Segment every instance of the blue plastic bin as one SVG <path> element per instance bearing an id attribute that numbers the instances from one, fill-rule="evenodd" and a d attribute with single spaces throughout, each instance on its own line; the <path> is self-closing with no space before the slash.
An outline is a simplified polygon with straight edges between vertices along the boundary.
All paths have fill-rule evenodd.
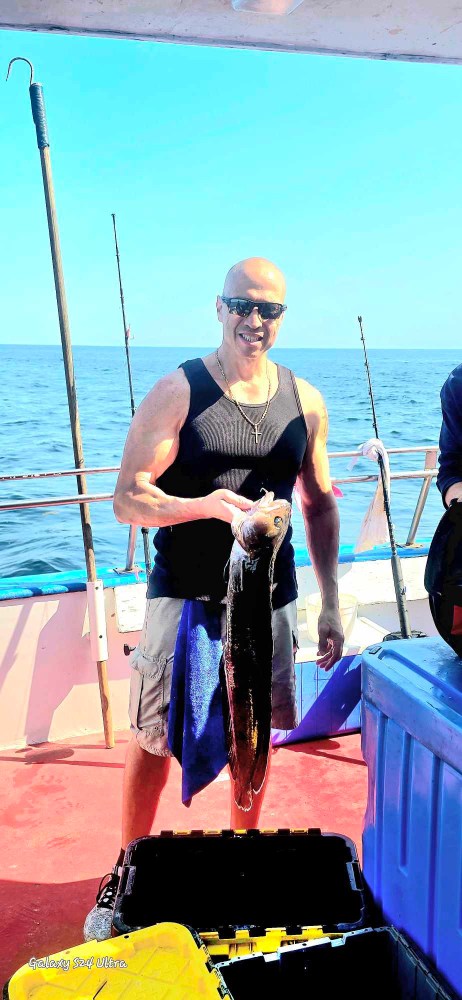
<path id="1" fill-rule="evenodd" d="M 383 913 L 384 919 L 405 931 L 432 961 L 455 990 L 462 995 L 462 662 L 440 638 L 389 641 L 364 651 L 362 666 L 362 747 L 369 774 L 368 800 L 363 837 L 363 870 L 366 881 Z"/>

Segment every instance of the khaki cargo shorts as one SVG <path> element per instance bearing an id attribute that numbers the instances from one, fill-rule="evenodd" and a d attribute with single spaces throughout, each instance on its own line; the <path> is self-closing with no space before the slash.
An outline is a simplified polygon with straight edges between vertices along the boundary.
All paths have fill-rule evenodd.
<path id="1" fill-rule="evenodd" d="M 184 601 L 177 598 L 161 597 L 148 600 L 144 624 L 139 643 L 132 656 L 129 709 L 130 727 L 141 747 L 157 756 L 172 756 L 167 744 L 168 730 L 168 718 L 173 660 L 177 633 Z M 273 669 L 272 692 L 272 724 L 274 728 L 289 730 L 297 725 L 294 658 L 298 645 L 297 610 L 295 601 L 273 612 Z M 224 638 L 226 626 L 226 610 L 223 604 L 222 633 Z"/>

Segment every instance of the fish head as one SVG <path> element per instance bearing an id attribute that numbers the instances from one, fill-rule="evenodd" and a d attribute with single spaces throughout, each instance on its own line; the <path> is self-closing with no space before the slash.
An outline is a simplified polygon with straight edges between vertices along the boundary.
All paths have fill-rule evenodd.
<path id="1" fill-rule="evenodd" d="M 261 549 L 270 548 L 275 553 L 279 548 L 284 538 L 290 523 L 291 511 L 291 504 L 285 500 L 274 500 L 274 492 L 266 492 L 264 496 L 259 500 L 246 512 L 240 511 L 233 520 L 231 526 L 233 534 L 244 550 L 251 555 L 256 555 Z"/>

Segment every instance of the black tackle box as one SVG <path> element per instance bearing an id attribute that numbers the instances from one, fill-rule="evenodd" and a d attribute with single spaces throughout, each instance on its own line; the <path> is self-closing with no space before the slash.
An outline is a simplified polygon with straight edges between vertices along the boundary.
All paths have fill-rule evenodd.
<path id="1" fill-rule="evenodd" d="M 335 833 L 323 833 L 318 829 L 296 830 L 278 830 L 166 832 L 132 841 L 127 848 L 113 915 L 113 934 L 127 933 L 163 921 L 183 923 L 196 929 L 212 955 L 229 955 L 257 950 L 274 951 L 282 943 L 353 930 L 370 925 L 364 886 L 355 845 L 349 838 Z M 237 940 L 243 948 L 232 949 Z"/>
<path id="2" fill-rule="evenodd" d="M 394 927 L 380 927 L 350 932 L 332 940 L 324 938 L 284 948 L 273 954 L 255 954 L 223 962 L 216 965 L 234 1000 L 254 1000 L 257 996 L 269 1000 L 305 997 L 310 1000 L 338 1000 L 344 996 L 359 1000 L 457 1000 L 457 996 L 434 969 L 430 968 L 424 956 Z"/>

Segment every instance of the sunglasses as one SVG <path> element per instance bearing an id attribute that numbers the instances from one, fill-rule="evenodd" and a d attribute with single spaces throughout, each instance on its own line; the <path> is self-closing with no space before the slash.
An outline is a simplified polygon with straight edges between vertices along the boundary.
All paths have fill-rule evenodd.
<path id="1" fill-rule="evenodd" d="M 230 313 L 239 315 L 241 317 L 248 317 L 256 307 L 262 320 L 274 320 L 279 318 L 288 306 L 279 303 L 269 302 L 261 302 L 235 297 L 230 297 L 221 296 L 222 301 L 227 305 Z"/>

